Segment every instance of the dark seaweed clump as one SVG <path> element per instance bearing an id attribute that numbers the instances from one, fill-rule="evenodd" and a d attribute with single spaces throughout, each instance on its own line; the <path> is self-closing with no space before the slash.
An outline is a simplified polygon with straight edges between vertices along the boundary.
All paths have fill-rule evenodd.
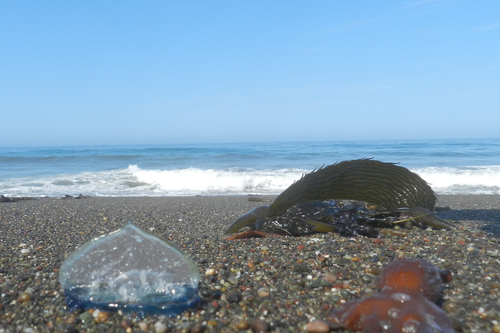
<path id="1" fill-rule="evenodd" d="M 398 213 L 366 209 L 362 203 L 354 202 L 346 205 L 336 201 L 329 200 L 325 201 L 318 201 L 302 202 L 295 205 L 289 209 L 281 216 L 268 218 L 268 217 L 259 218 L 251 228 L 257 230 L 292 236 L 302 236 L 317 233 L 315 222 L 320 222 L 332 226 L 335 232 L 343 236 L 355 236 L 360 235 L 368 237 L 377 237 L 378 233 L 378 228 L 390 225 L 392 221 L 398 218 Z"/>

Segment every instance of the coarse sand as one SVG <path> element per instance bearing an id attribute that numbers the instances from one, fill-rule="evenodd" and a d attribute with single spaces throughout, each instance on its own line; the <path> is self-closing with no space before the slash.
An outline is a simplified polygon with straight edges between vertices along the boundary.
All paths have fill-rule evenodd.
<path id="1" fill-rule="evenodd" d="M 249 200 L 244 196 L 110 198 L 106 197 L 26 199 L 14 202 L 0 202 L 0 333 L 13 332 L 219 332 L 252 331 L 297 332 L 306 331 L 307 322 L 323 319 L 328 311 L 350 300 L 375 293 L 378 276 L 372 274 L 399 257 L 423 258 L 435 265 L 452 272 L 453 280 L 445 285 L 442 309 L 455 320 L 464 332 L 500 332 L 500 195 L 444 195 L 438 197 L 438 206 L 450 209 L 436 212 L 438 216 L 452 222 L 456 227 L 451 230 L 402 228 L 406 235 L 381 235 L 381 241 L 363 237 L 344 237 L 334 234 L 319 234 L 303 237 L 274 237 L 227 240 L 224 231 L 234 219 L 263 203 Z M 200 271 L 200 295 L 203 299 L 198 306 L 176 317 L 150 316 L 141 317 L 122 313 L 68 312 L 65 306 L 64 293 L 57 279 L 61 263 L 76 247 L 93 238 L 118 229 L 129 221 L 157 236 L 175 243 L 194 259 Z"/>

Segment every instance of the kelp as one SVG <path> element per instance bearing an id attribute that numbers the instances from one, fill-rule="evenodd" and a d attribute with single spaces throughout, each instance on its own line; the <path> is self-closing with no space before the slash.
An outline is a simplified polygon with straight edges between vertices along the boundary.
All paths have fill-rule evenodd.
<path id="1" fill-rule="evenodd" d="M 403 167 L 390 163 L 386 163 L 370 159 L 358 159 L 360 160 L 345 161 L 326 166 L 305 175 L 279 195 L 271 205 L 271 215 L 281 215 L 290 207 L 300 202 L 311 201 L 321 201 L 329 199 L 362 201 L 382 207 L 388 210 L 396 209 L 402 207 L 422 207 L 430 210 L 434 209 L 436 198 L 435 193 L 427 183 L 418 175 Z"/>
<path id="2" fill-rule="evenodd" d="M 364 232 L 363 228 L 353 227 L 361 220 L 374 222 L 372 216 L 384 211 L 393 212 L 403 207 L 408 208 L 420 207 L 409 214 L 426 212 L 426 221 L 434 221 L 435 226 L 442 228 L 449 227 L 446 222 L 432 215 L 430 211 L 434 209 L 436 198 L 434 191 L 420 176 L 401 166 L 370 159 L 360 159 L 336 163 L 313 171 L 294 183 L 278 196 L 271 205 L 259 206 L 236 220 L 227 229 L 226 233 L 235 233 L 245 226 L 250 225 L 257 230 L 273 230 L 283 234 L 300 235 L 316 232 L 324 232 L 356 229 L 359 234 L 372 235 L 371 226 Z M 328 208 L 331 212 L 330 216 L 331 221 L 321 221 L 317 215 L 324 207 L 320 209 L 320 202 L 329 200 L 352 200 L 364 202 L 377 206 L 377 211 L 369 214 L 361 214 L 355 209 L 335 206 Z M 313 216 L 311 218 L 292 216 L 296 206 L 308 202 L 315 202 L 316 208 L 308 207 Z"/>

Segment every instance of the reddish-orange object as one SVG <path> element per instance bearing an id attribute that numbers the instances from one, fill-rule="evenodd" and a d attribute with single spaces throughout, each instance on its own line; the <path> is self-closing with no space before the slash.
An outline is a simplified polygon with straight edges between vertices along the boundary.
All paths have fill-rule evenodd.
<path id="1" fill-rule="evenodd" d="M 394 333 L 398 332 L 433 332 L 450 333 L 455 332 L 450 319 L 434 302 L 438 301 L 441 297 L 440 289 L 441 283 L 451 281 L 452 277 L 450 272 L 439 269 L 423 259 L 400 259 L 393 262 L 383 271 L 378 285 L 380 292 L 368 298 L 349 302 L 340 308 L 329 312 L 326 319 L 334 329 L 343 327 L 350 330 L 375 333 L 382 332 Z"/>

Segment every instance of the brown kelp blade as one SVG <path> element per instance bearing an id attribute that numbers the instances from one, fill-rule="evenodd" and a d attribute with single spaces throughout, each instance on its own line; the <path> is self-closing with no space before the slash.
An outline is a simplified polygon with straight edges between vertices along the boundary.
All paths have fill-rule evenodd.
<path id="1" fill-rule="evenodd" d="M 321 168 L 305 175 L 299 180 L 293 184 L 277 197 L 271 206 L 270 216 L 282 215 L 288 208 L 300 202 L 316 200 L 338 199 L 363 201 L 378 205 L 390 210 L 402 207 L 412 207 L 419 206 L 433 211 L 436 200 L 435 194 L 431 188 L 421 177 L 405 168 L 391 163 L 386 163 L 370 159 L 361 159 L 341 162 Z"/>
<path id="2" fill-rule="evenodd" d="M 454 227 L 454 225 L 436 216 L 428 210 L 422 207 L 410 207 L 409 212 L 410 216 L 415 220 L 422 223 L 427 226 L 437 229 L 449 229 Z"/>
<path id="3" fill-rule="evenodd" d="M 255 208 L 249 212 L 241 216 L 232 223 L 228 228 L 225 233 L 227 234 L 234 233 L 238 231 L 245 226 L 254 222 L 259 218 L 271 216 L 270 213 L 270 206 L 265 205 L 263 206 L 259 206 Z"/>

